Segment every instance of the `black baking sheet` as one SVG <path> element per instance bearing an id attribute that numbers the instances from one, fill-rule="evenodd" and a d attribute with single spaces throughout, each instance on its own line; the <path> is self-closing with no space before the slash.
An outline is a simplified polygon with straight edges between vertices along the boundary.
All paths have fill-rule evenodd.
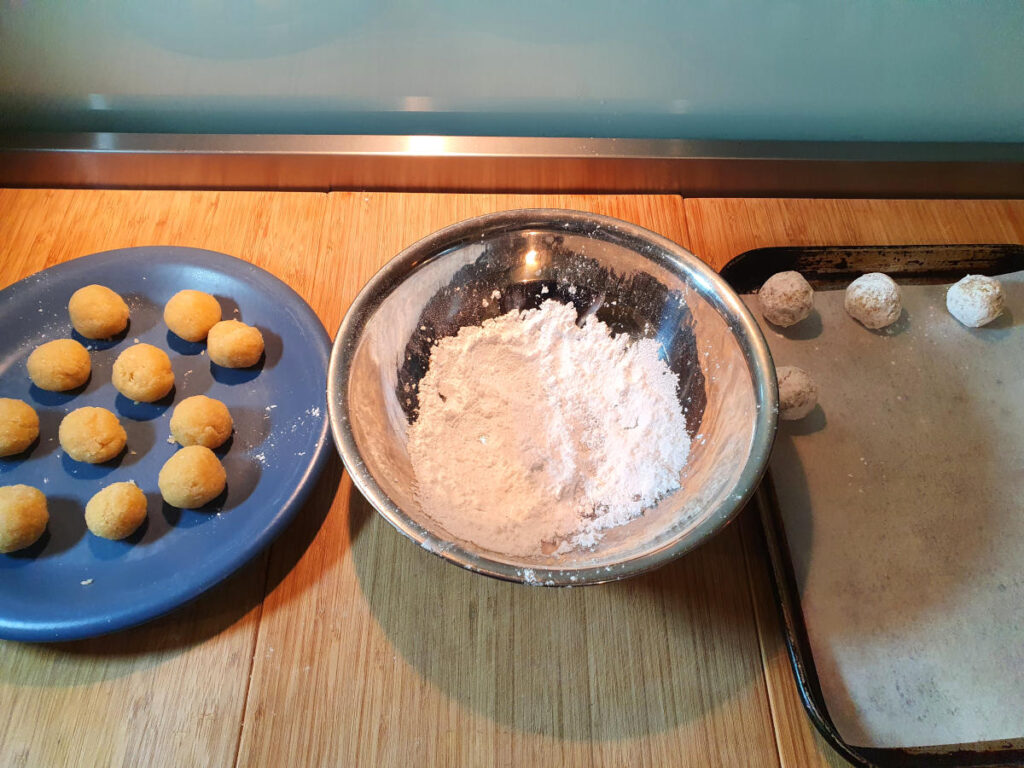
<path id="1" fill-rule="evenodd" d="M 870 745 L 879 738 L 859 732 L 844 740 L 842 731 L 851 732 L 849 708 L 835 699 L 835 659 L 822 658 L 830 675 L 826 685 L 844 728 L 838 728 L 831 717 L 808 637 L 800 586 L 806 581 L 807 552 L 799 548 L 809 546 L 802 525 L 793 525 L 793 509 L 779 509 L 771 473 L 757 496 L 791 659 L 804 702 L 817 727 L 841 754 L 857 765 L 1024 765 L 1024 718 L 1020 730 L 1009 740 L 935 746 L 908 747 L 891 738 L 884 748 Z M 885 271 L 907 286 L 953 282 L 969 272 L 1001 275 L 1024 269 L 1024 248 L 1018 245 L 969 245 L 789 248 L 758 249 L 738 256 L 721 273 L 741 295 L 752 293 L 773 273 L 792 268 L 804 274 L 819 291 L 842 290 L 854 277 L 868 271 Z M 812 348 L 828 340 L 821 333 L 821 317 L 815 317 L 785 333 L 766 327 L 766 337 L 784 354 L 797 342 L 813 365 L 819 352 L 825 366 L 829 355 L 843 354 L 833 344 L 819 351 Z M 924 308 L 918 299 L 918 312 L 894 332 L 923 345 L 949 345 L 936 330 L 950 325 L 943 306 Z M 871 333 L 852 324 L 845 332 L 862 334 L 849 337 L 869 362 L 874 348 L 881 357 L 898 348 L 898 343 L 886 348 L 884 338 L 875 339 Z M 840 474 L 855 478 L 870 510 L 873 478 L 859 471 Z M 1010 306 L 1010 312 L 988 335 L 1014 333 L 1013 309 L 1024 316 L 1024 308 Z M 827 421 L 827 412 L 818 411 L 802 426 L 786 426 L 782 429 L 820 430 Z M 864 605 L 856 608 L 861 617 L 851 616 L 849 624 L 870 623 L 872 595 L 866 591 Z M 840 322 L 835 310 L 836 294 L 825 303 L 831 329 Z M 871 386 L 886 370 L 875 365 L 874 378 L 860 385 L 853 377 L 848 386 Z M 895 372 L 905 363 L 895 356 L 873 361 L 892 365 Z M 941 304 L 942 288 L 932 288 L 932 304 Z M 869 445 L 860 458 L 867 467 L 873 460 Z M 953 581 L 943 587 L 956 600 L 957 584 Z M 813 528 L 813 514 L 828 512 L 811 507 L 807 528 Z M 908 695 L 908 711 L 921 704 Z M 817 644 L 822 648 L 821 625 L 817 625 Z M 834 409 L 838 411 L 838 393 L 832 390 Z M 784 519 L 789 516 L 792 530 L 786 531 Z M 794 572 L 794 558 L 799 565 L 800 575 Z M 908 574 L 896 572 L 896 578 L 908 578 Z M 955 716 L 956 701 L 949 710 Z M 892 526 L 897 535 L 901 526 Z M 978 632 L 988 631 L 980 624 Z M 900 472 L 890 465 L 889 472 Z"/>

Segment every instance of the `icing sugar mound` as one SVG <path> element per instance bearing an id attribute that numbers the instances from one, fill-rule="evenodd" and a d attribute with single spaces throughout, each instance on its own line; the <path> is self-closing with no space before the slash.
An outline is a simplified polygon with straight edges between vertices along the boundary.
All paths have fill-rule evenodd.
<path id="1" fill-rule="evenodd" d="M 419 384 L 419 418 L 408 428 L 408 446 L 422 509 L 454 536 L 507 555 L 539 555 L 595 547 L 607 529 L 627 523 L 680 485 L 680 474 L 687 461 L 690 441 L 676 393 L 679 379 L 659 357 L 660 346 L 653 338 L 632 342 L 624 335 L 613 336 L 607 325 L 591 317 L 578 326 L 575 307 L 548 300 L 535 310 L 513 311 L 443 339 L 433 348 L 427 372 Z"/>

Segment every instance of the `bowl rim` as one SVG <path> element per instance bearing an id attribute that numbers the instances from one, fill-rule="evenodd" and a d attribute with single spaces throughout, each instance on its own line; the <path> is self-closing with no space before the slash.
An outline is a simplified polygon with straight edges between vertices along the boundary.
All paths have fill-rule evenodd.
<path id="1" fill-rule="evenodd" d="M 506 581 L 545 586 L 581 586 L 625 579 L 658 568 L 701 545 L 726 527 L 751 498 L 765 472 L 776 434 L 778 403 L 776 374 L 768 345 L 755 318 L 739 296 L 717 272 L 683 246 L 638 225 L 611 217 L 572 209 L 530 208 L 500 211 L 471 218 L 444 227 L 411 244 L 381 267 L 359 291 L 343 318 L 335 337 L 328 369 L 327 395 L 330 424 L 335 444 L 355 488 L 386 521 L 405 536 L 432 553 L 462 568 Z M 594 237 L 599 232 L 611 232 L 658 249 L 658 258 L 636 248 L 632 250 L 670 270 L 703 281 L 710 288 L 705 296 L 732 328 L 753 378 L 755 401 L 755 422 L 750 451 L 738 479 L 720 503 L 695 526 L 687 528 L 655 550 L 615 564 L 562 569 L 508 564 L 470 551 L 455 543 L 440 540 L 413 519 L 384 492 L 364 463 L 351 428 L 348 397 L 348 384 L 351 365 L 366 325 L 378 306 L 409 275 L 463 243 L 476 242 L 489 235 L 534 229 L 550 229 L 556 226 L 563 233 Z"/>

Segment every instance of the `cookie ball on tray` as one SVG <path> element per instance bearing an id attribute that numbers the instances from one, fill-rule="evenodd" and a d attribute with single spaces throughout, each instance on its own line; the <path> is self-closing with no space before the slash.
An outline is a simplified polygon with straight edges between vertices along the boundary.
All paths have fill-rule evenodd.
<path id="1" fill-rule="evenodd" d="M 198 290 L 186 289 L 175 294 L 165 305 L 163 316 L 165 323 L 171 331 L 184 340 L 191 342 L 198 342 L 206 339 L 211 328 L 221 320 L 222 312 L 220 304 L 214 296 Z"/>
<path id="2" fill-rule="evenodd" d="M 124 449 L 127 439 L 126 431 L 113 413 L 106 409 L 98 407 L 83 407 L 73 411 L 64 417 L 59 425 L 58 436 L 61 447 L 69 457 L 76 461 L 93 464 L 101 463 L 112 460 Z"/>
<path id="3" fill-rule="evenodd" d="M 8 553 L 23 549 L 35 543 L 45 531 L 49 518 L 46 500 L 42 492 L 30 485 L 15 485 L 0 487 L 0 553 Z"/>
<path id="4" fill-rule="evenodd" d="M 813 289 L 802 275 L 794 270 L 773 274 L 763 285 L 758 293 L 763 316 L 772 324 L 784 327 L 792 326 L 808 317 L 813 308 Z"/>
<path id="5" fill-rule="evenodd" d="M 158 485 L 165 501 L 172 506 L 187 509 L 195 509 L 205 505 L 222 493 L 226 485 L 226 471 L 214 453 L 208 448 L 196 445 L 182 448 L 165 462 L 158 475 Z"/>
<path id="6" fill-rule="evenodd" d="M 260 331 L 256 328 L 236 320 L 220 321 L 210 329 L 207 341 L 209 357 L 215 364 L 228 368 L 247 368 L 257 364 L 264 353 L 264 340 Z"/>
<path id="7" fill-rule="evenodd" d="M 777 374 L 779 394 L 779 419 L 784 420 L 798 420 L 807 416 L 814 408 L 818 400 L 818 393 L 817 386 L 806 371 L 798 367 L 792 366 L 779 366 L 777 370 Z"/>
<path id="8" fill-rule="evenodd" d="M 967 275 L 947 290 L 946 303 L 948 311 L 963 325 L 973 328 L 981 327 L 997 319 L 1004 311 L 1005 300 L 1002 285 L 997 279 L 981 275 Z"/>
<path id="9" fill-rule="evenodd" d="M 883 273 L 876 272 L 863 275 L 855 280 L 848 286 L 845 297 L 845 309 L 852 317 L 869 329 L 876 330 L 889 326 L 898 320 L 902 311 L 902 299 L 899 287 L 889 276 Z"/>
<path id="10" fill-rule="evenodd" d="M 38 346 L 30 355 L 26 364 L 29 377 L 36 386 L 43 390 L 60 392 L 76 389 L 87 382 L 91 373 L 91 362 L 89 353 L 82 344 L 72 339 L 57 339 Z"/>
<path id="11" fill-rule="evenodd" d="M 76 331 L 82 336 L 91 339 L 107 339 L 125 331 L 129 317 L 129 307 L 120 295 L 106 286 L 94 284 L 80 288 L 71 296 L 68 307 L 71 322 Z"/>
<path id="12" fill-rule="evenodd" d="M 174 375 L 168 355 L 162 350 L 149 344 L 141 343 L 129 347 L 119 354 L 113 365 L 112 382 L 116 389 L 126 397 L 134 401 L 145 402 L 153 402 L 166 396 L 174 386 Z"/>
<path id="13" fill-rule="evenodd" d="M 211 449 L 217 448 L 227 440 L 233 430 L 233 420 L 227 407 L 221 401 L 202 395 L 197 395 L 185 399 L 175 406 L 170 421 L 170 427 L 172 438 L 182 446 L 201 445 Z"/>
<path id="14" fill-rule="evenodd" d="M 116 482 L 104 488 L 92 496 L 86 505 L 85 518 L 87 526 L 94 535 L 111 540 L 118 540 L 126 538 L 135 532 L 146 518 L 147 510 L 147 500 L 145 494 L 132 482 Z"/>
<path id="15" fill-rule="evenodd" d="M 12 456 L 23 452 L 37 439 L 39 432 L 39 419 L 35 410 L 22 400 L 9 398 L 0 398 L 0 457 Z"/>

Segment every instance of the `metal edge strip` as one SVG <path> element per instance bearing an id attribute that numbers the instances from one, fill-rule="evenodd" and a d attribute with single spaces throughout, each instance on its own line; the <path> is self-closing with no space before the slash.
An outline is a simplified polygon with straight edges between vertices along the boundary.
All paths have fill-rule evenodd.
<path id="1" fill-rule="evenodd" d="M 104 187 L 220 189 L 429 191 L 448 192 L 571 192 L 668 193 L 695 196 L 764 196 L 1024 197 L 1024 143 L 928 143 L 737 141 L 439 136 L 355 135 L 161 134 L 103 133 L 32 134 L 0 133 L 0 185 L 39 187 Z"/>
<path id="2" fill-rule="evenodd" d="M 985 162 L 1024 163 L 1024 143 L 761 141 L 663 139 L 528 137 L 385 135 L 164 134 L 158 133 L 0 133 L 0 151 L 37 151 L 113 153 L 338 155 L 430 157 L 578 158 L 819 160 L 865 162 Z"/>

